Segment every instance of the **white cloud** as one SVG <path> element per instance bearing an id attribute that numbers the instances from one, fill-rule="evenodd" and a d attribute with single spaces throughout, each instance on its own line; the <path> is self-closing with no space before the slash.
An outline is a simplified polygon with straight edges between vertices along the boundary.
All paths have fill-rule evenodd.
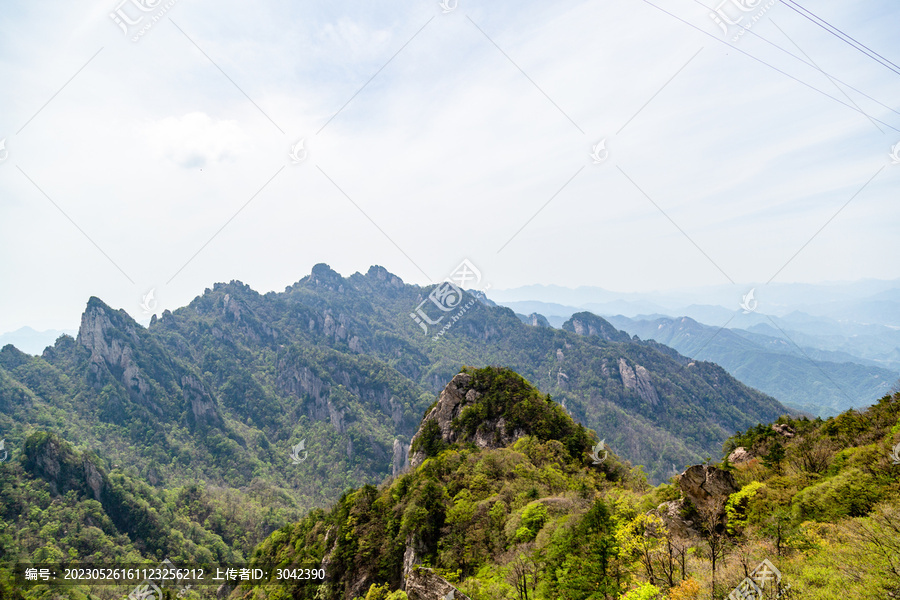
<path id="1" fill-rule="evenodd" d="M 707 36 L 641 1 L 464 0 L 446 16 L 435 0 L 397 0 L 388 6 L 337 0 L 179 3 L 136 44 L 129 41 L 107 16 L 116 3 L 98 0 L 85 7 L 56 0 L 47 5 L 13 0 L 4 15 L 12 26 L 0 46 L 0 82 L 7 91 L 0 129 L 11 155 L 0 167 L 0 257 L 0 282 L 20 293 L 0 295 L 0 332 L 23 326 L 71 328 L 91 293 L 137 313 L 140 296 L 154 286 L 165 309 L 182 305 L 216 281 L 241 279 L 263 292 L 293 283 L 321 260 L 345 274 L 379 263 L 411 282 L 427 280 L 393 243 L 436 279 L 468 256 L 496 288 L 535 283 L 645 290 L 720 283 L 723 276 L 616 168 L 626 171 L 680 227 L 735 279 L 767 280 L 883 164 L 886 170 L 785 269 L 779 280 L 896 278 L 900 241 L 890 227 L 900 216 L 892 200 L 900 172 L 886 156 L 900 132 L 879 133 L 866 118 L 723 43 L 705 9 L 692 0 L 650 0 L 714 36 Z M 828 72 L 888 104 L 900 94 L 900 79 L 778 4 L 752 30 L 800 55 L 776 25 Z M 886 56 L 897 56 L 896 22 L 900 8 L 883 0 L 862 7 L 829 0 L 814 9 Z M 744 36 L 739 48 L 839 99 L 844 99 L 825 76 L 753 37 Z M 131 278 L 132 285 L 15 167 L 19 166 Z M 900 128 L 900 116 L 842 86 L 870 114 Z M 585 169 L 500 253 L 496 252 L 583 165 Z M 605 136 L 611 155 L 604 165 L 591 165 L 590 146 Z M 302 137 L 310 158 L 292 166 L 287 152 Z M 704 50 L 661 91 L 662 87 L 701 46 Z M 386 239 L 344 192 L 391 238 Z M 208 243 L 169 285 L 172 275 Z"/>
<path id="2" fill-rule="evenodd" d="M 193 112 L 180 117 L 168 117 L 143 127 L 143 131 L 149 146 L 159 157 L 164 157 L 185 168 L 201 168 L 208 165 L 215 165 L 228 160 L 235 160 L 243 151 L 247 143 L 247 137 L 238 122 L 231 120 L 215 120 L 205 113 Z"/>

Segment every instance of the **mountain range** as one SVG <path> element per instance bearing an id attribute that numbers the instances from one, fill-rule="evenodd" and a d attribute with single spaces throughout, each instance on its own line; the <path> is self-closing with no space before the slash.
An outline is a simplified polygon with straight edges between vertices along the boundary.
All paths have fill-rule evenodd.
<path id="1" fill-rule="evenodd" d="M 896 371 L 868 364 L 844 352 L 799 347 L 783 336 L 762 334 L 747 330 L 711 327 L 699 323 L 688 317 L 677 318 L 635 319 L 617 316 L 607 318 L 612 324 L 644 339 L 652 339 L 669 346 L 688 356 L 714 361 L 744 383 L 779 399 L 788 406 L 818 416 L 831 416 L 849 409 L 867 407 L 889 392 L 899 379 Z"/>
<path id="2" fill-rule="evenodd" d="M 555 286 L 531 286 L 490 292 L 493 300 L 514 310 L 527 323 L 537 314 L 550 326 L 560 327 L 575 313 L 587 311 L 600 315 L 629 334 L 667 344 L 690 358 L 714 361 L 744 383 L 765 392 L 794 409 L 820 416 L 834 415 L 847 409 L 867 407 L 896 385 L 900 376 L 900 285 L 895 281 L 866 280 L 853 283 L 833 284 L 764 284 L 741 295 L 730 285 L 683 291 L 621 294 L 590 286 L 572 289 Z"/>
<path id="3" fill-rule="evenodd" d="M 663 481 L 677 468 L 716 453 L 730 433 L 789 412 L 781 403 L 738 382 L 714 363 L 689 360 L 661 343 L 635 340 L 596 315 L 577 313 L 559 329 L 523 324 L 509 308 L 492 306 L 463 291 L 454 306 L 468 307 L 442 336 L 433 328 L 427 335 L 412 317 L 425 301 L 432 308 L 432 321 L 440 314 L 429 301 L 437 288 L 408 285 L 379 266 L 345 278 L 321 263 L 306 277 L 279 293 L 260 294 L 239 282 L 215 285 L 184 307 L 153 316 L 148 329 L 94 297 L 87 304 L 76 339 L 64 334 L 40 356 L 31 356 L 7 345 L 0 354 L 0 380 L 3 386 L 0 425 L 8 445 L 20 445 L 35 426 L 53 424 L 55 433 L 83 448 L 101 450 L 106 459 L 154 482 L 207 481 L 239 487 L 259 479 L 291 494 L 301 508 L 315 506 L 349 486 L 378 480 L 404 466 L 411 436 L 431 399 L 463 365 L 501 364 L 517 370 L 562 404 L 576 420 L 597 431 L 621 456 L 644 468 L 651 481 Z M 290 450 L 302 441 L 310 459 L 299 470 L 289 461 Z"/>
<path id="4" fill-rule="evenodd" d="M 720 474 L 709 463 L 724 452 L 739 462 L 752 455 L 747 478 L 767 465 L 774 499 L 797 467 L 797 489 L 807 486 L 799 519 L 825 512 L 836 492 L 853 498 L 842 515 L 859 516 L 892 490 L 882 441 L 836 461 L 837 483 L 820 482 L 816 437 L 856 435 L 872 424 L 852 412 L 824 424 L 803 418 L 774 399 L 741 383 L 717 364 L 688 358 L 658 341 L 638 339 L 591 312 L 576 312 L 555 329 L 537 313 L 524 317 L 481 296 L 447 284 L 425 287 L 406 284 L 380 266 L 345 278 L 322 263 L 284 292 L 260 294 L 238 281 L 217 284 L 183 307 L 152 316 L 148 328 L 97 298 L 89 298 L 76 336 L 62 335 L 38 357 L 8 345 L 0 349 L 0 421 L 4 458 L 0 463 L 0 560 L 26 562 L 171 560 L 177 564 L 237 562 L 321 565 L 330 575 L 325 597 L 433 598 L 433 591 L 491 596 L 518 564 L 528 574 L 531 596 L 586 598 L 601 580 L 610 594 L 624 592 L 636 571 L 625 558 L 641 538 L 635 524 L 653 506 L 665 523 L 704 544 L 701 508 Z M 230 597 L 305 597 L 313 588 L 237 589 Z M 876 470 L 879 494 L 857 497 L 853 469 Z M 897 404 L 884 398 L 870 441 L 889 434 Z M 674 570 L 667 575 L 667 586 L 684 588 L 688 571 L 682 566 L 679 584 Z M 743 489 L 724 483 L 716 493 L 722 501 Z M 0 595 L 17 591 L 0 568 Z M 804 436 L 788 450 L 782 445 L 796 434 Z M 675 477 L 681 491 L 663 483 Z"/>

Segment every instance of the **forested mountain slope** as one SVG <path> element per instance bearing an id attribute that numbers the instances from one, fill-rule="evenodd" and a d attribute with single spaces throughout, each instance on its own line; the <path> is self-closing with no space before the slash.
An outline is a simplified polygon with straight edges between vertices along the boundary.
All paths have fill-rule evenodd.
<path id="1" fill-rule="evenodd" d="M 597 440 L 567 417 L 559 406 L 508 369 L 465 369 L 449 383 L 415 435 L 416 467 L 380 487 L 368 486 L 346 493 L 330 511 L 319 510 L 271 535 L 254 553 L 254 564 L 322 565 L 329 578 L 318 586 L 307 583 L 246 585 L 233 591 L 231 599 L 296 598 L 382 600 L 431 600 L 461 598 L 493 600 L 531 599 L 694 600 L 725 597 L 739 587 L 755 598 L 866 599 L 897 597 L 900 587 L 896 558 L 900 549 L 900 394 L 885 398 L 863 413 L 849 412 L 826 421 L 786 418 L 739 433 L 725 444 L 722 464 L 691 466 L 667 483 L 651 489 L 613 454 L 591 446 Z"/>

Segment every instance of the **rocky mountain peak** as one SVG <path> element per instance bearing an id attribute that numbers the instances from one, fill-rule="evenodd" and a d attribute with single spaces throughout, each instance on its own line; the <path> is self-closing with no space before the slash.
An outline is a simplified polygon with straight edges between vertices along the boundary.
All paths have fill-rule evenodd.
<path id="1" fill-rule="evenodd" d="M 604 319 L 598 316 L 588 312 L 581 312 L 575 314 L 561 326 L 563 330 L 570 331 L 582 336 L 596 336 L 608 341 L 615 342 L 627 342 L 631 339 L 626 332 L 618 330 L 610 323 Z"/>
<path id="2" fill-rule="evenodd" d="M 557 439 L 565 444 L 571 456 L 576 457 L 590 447 L 588 432 L 581 425 L 577 425 L 560 405 L 554 402 L 510 369 L 499 367 L 487 367 L 482 369 L 466 368 L 451 379 L 423 420 L 410 445 L 409 464 L 414 468 L 449 445 L 459 442 L 470 442 L 482 449 L 507 447 L 525 435 L 535 435 L 542 439 Z"/>
<path id="3" fill-rule="evenodd" d="M 549 322 L 545 316 L 538 313 L 534 312 L 524 317 L 519 318 L 527 325 L 534 327 L 550 328 L 551 326 Z"/>
<path id="4" fill-rule="evenodd" d="M 467 404 L 474 403 L 479 397 L 478 392 L 472 388 L 473 377 L 465 372 L 461 372 L 452 378 L 440 394 L 438 400 L 432 409 L 427 413 L 418 430 L 411 440 L 409 454 L 409 464 L 413 469 L 423 462 L 429 453 L 428 444 L 434 444 L 437 440 L 427 438 L 434 437 L 437 432 L 441 442 L 448 444 L 456 442 L 459 436 L 453 427 L 453 423 Z"/>
<path id="5" fill-rule="evenodd" d="M 82 316 L 76 341 L 94 353 L 99 353 L 104 356 L 109 354 L 112 349 L 110 345 L 110 332 L 117 329 L 127 338 L 136 343 L 139 341 L 136 333 L 137 323 L 123 311 L 116 311 L 96 297 L 91 297 Z"/>
<path id="6" fill-rule="evenodd" d="M 391 273 L 384 267 L 377 265 L 373 265 L 368 270 L 365 277 L 372 280 L 395 287 L 401 287 L 403 283 L 402 279 Z"/>
<path id="7" fill-rule="evenodd" d="M 82 317 L 76 342 L 91 352 L 89 369 L 92 382 L 97 386 L 102 382 L 104 371 L 108 370 L 122 374 L 120 380 L 124 382 L 131 396 L 143 402 L 148 401 L 150 386 L 135 361 L 133 348 L 141 343 L 136 329 L 140 326 L 123 311 L 115 311 L 96 297 L 92 297 L 89 301 Z"/>
<path id="8" fill-rule="evenodd" d="M 344 283 L 344 278 L 325 263 L 318 263 L 312 269 L 310 275 L 301 281 L 314 286 L 327 289 L 331 291 L 342 291 Z"/>

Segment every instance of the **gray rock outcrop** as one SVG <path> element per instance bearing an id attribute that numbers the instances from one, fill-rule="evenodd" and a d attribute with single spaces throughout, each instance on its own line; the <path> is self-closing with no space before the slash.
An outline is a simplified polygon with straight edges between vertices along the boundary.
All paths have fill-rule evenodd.
<path id="1" fill-rule="evenodd" d="M 652 512 L 661 518 L 669 531 L 673 536 L 683 539 L 690 539 L 699 537 L 700 533 L 697 529 L 696 523 L 692 520 L 683 516 L 684 510 L 684 499 L 669 501 L 661 504 Z"/>
<path id="2" fill-rule="evenodd" d="M 754 457 L 743 447 L 737 447 L 729 454 L 727 459 L 729 463 L 735 464 L 739 464 L 744 463 L 749 461 Z"/>
<path id="3" fill-rule="evenodd" d="M 442 440 L 447 443 L 457 442 L 459 435 L 452 427 L 453 420 L 460 415 L 465 406 L 476 402 L 480 396 L 479 392 L 472 387 L 473 377 L 465 373 L 458 373 L 447 385 L 441 393 L 435 406 L 428 412 L 410 443 L 409 464 L 414 469 L 426 459 L 425 453 L 420 449 L 413 453 L 412 448 L 420 437 L 425 426 L 432 421 L 437 423 Z M 470 441 L 480 448 L 491 448 L 506 447 L 525 434 L 525 430 L 517 429 L 511 430 L 503 417 L 482 420 Z"/>
<path id="4" fill-rule="evenodd" d="M 105 370 L 121 373 L 119 379 L 126 388 L 131 399 L 149 408 L 158 414 L 163 412 L 151 399 L 151 386 L 141 371 L 135 359 L 132 345 L 140 345 L 140 340 L 133 326 L 128 326 L 122 331 L 114 325 L 104 306 L 92 299 L 82 316 L 77 342 L 91 352 L 90 371 L 92 381 L 97 385 L 102 385 L 103 378 L 100 374 Z"/>
<path id="5" fill-rule="evenodd" d="M 223 421 L 218 411 L 217 403 L 210 393 L 199 379 L 193 375 L 186 375 L 181 378 L 182 393 L 184 400 L 190 405 L 194 423 L 206 425 L 222 425 Z"/>
<path id="6" fill-rule="evenodd" d="M 402 444 L 395 438 L 393 442 L 392 457 L 392 476 L 395 477 L 409 466 L 408 448 Z"/>
<path id="7" fill-rule="evenodd" d="M 792 428 L 785 424 L 774 424 L 770 426 L 775 432 L 785 437 L 790 438 L 794 437 L 795 432 Z"/>
<path id="8" fill-rule="evenodd" d="M 618 362 L 619 371 L 624 387 L 636 391 L 641 398 L 650 405 L 654 406 L 659 403 L 659 397 L 651 381 L 650 372 L 644 367 L 638 364 L 633 370 L 628 364 L 624 358 L 620 358 Z"/>
<path id="9" fill-rule="evenodd" d="M 725 514 L 724 509 L 725 503 L 730 495 L 739 490 L 730 472 L 708 465 L 695 465 L 690 467 L 679 477 L 678 484 L 685 498 L 704 516 L 716 513 L 720 522 L 724 523 Z"/>
<path id="10" fill-rule="evenodd" d="M 409 600 L 460 600 L 469 598 L 448 582 L 430 569 L 421 567 L 414 567 L 406 579 L 405 588 Z"/>

